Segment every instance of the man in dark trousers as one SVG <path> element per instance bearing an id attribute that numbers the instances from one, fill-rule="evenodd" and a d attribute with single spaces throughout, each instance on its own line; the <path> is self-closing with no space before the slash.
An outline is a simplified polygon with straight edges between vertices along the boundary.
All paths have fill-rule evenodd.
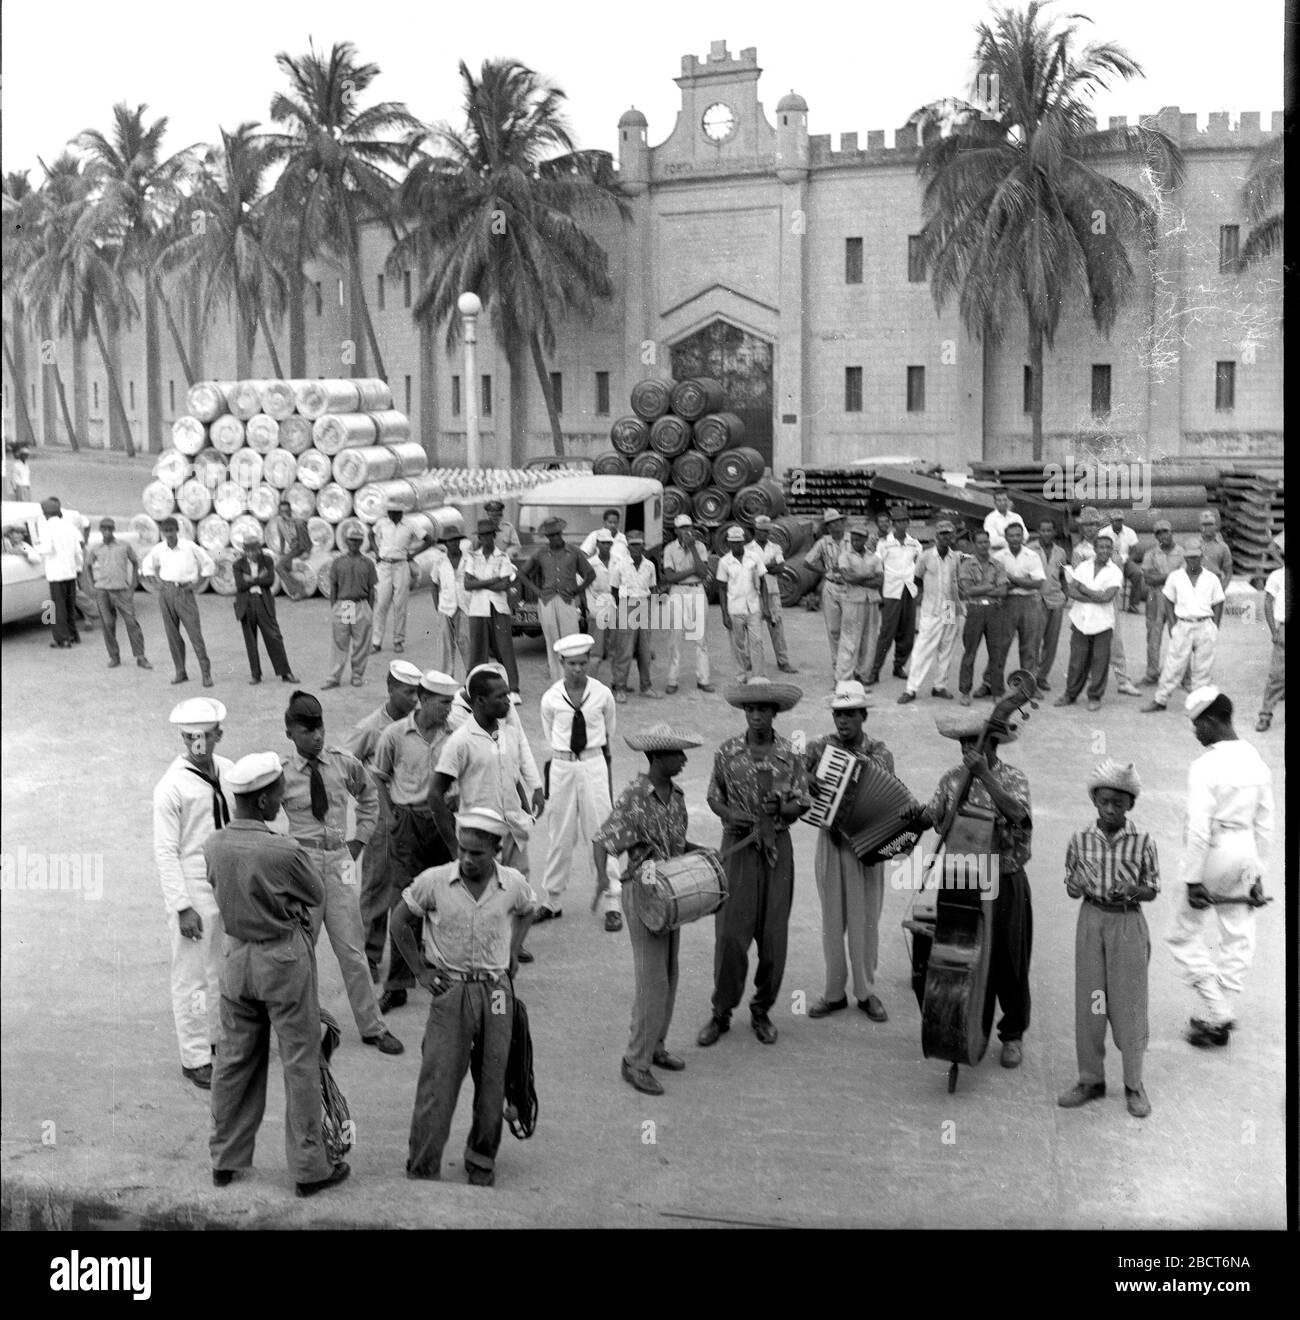
<path id="1" fill-rule="evenodd" d="M 273 671 L 285 682 L 299 682 L 290 668 L 276 614 L 273 593 L 275 565 L 271 555 L 264 550 L 259 533 L 249 533 L 243 540 L 243 553 L 233 564 L 235 588 L 234 613 L 241 626 L 250 666 L 250 685 L 261 684 L 262 676 L 257 637 L 260 629 Z"/>
<path id="2" fill-rule="evenodd" d="M 303 849 L 292 838 L 272 832 L 266 823 L 278 815 L 285 787 L 280 763 L 273 752 L 245 755 L 230 771 L 226 780 L 235 798 L 235 818 L 204 845 L 208 879 L 213 888 L 226 935 L 226 950 L 220 978 L 222 1043 L 213 1065 L 211 1154 L 214 1185 L 224 1187 L 252 1166 L 256 1135 L 264 1115 L 271 1029 L 275 1031 L 284 1072 L 286 1157 L 299 1196 L 308 1196 L 344 1181 L 351 1171 L 346 1161 L 331 1165 L 323 1143 L 320 1056 L 321 1025 L 310 915 L 324 900 L 323 886 Z"/>
<path id="3" fill-rule="evenodd" d="M 745 711 L 748 732 L 723 743 L 716 753 L 707 798 L 710 809 L 723 820 L 722 844 L 729 898 L 715 917 L 714 991 L 711 1017 L 696 1037 L 699 1046 L 712 1046 L 729 1027 L 731 1014 L 745 991 L 749 945 L 758 943 L 758 959 L 751 1010 L 752 1026 L 761 1043 L 774 1044 L 778 1031 L 768 1015 L 779 991 L 785 965 L 794 865 L 788 827 L 809 805 L 804 762 L 787 739 L 773 732 L 774 716 L 793 708 L 803 695 L 798 687 L 757 676 L 724 690 L 727 703 Z"/>
<path id="4" fill-rule="evenodd" d="M 139 576 L 139 560 L 133 547 L 115 538 L 116 523 L 114 519 L 107 517 L 100 520 L 102 543 L 85 551 L 86 567 L 99 611 L 101 628 L 110 659 L 108 668 L 120 667 L 121 660 L 117 637 L 117 618 L 123 618 L 129 643 L 138 667 L 148 669 L 153 668 L 146 657 L 143 634 L 135 614 L 133 599 Z"/>
<path id="5" fill-rule="evenodd" d="M 466 1071 L 471 1069 L 474 1082 L 473 1121 L 463 1158 L 470 1185 L 492 1186 L 504 1115 L 505 1085 L 514 1018 L 513 977 L 517 970 L 519 951 L 535 910 L 534 892 L 520 873 L 496 860 L 499 847 L 509 828 L 502 815 L 482 808 L 456 817 L 458 859 L 419 873 L 391 909 L 390 926 L 400 951 L 433 996 L 423 1042 L 422 1061 L 411 1125 L 407 1174 L 410 1179 L 441 1180 L 442 1155 Z M 417 931 L 422 933 L 422 947 L 417 947 Z"/>

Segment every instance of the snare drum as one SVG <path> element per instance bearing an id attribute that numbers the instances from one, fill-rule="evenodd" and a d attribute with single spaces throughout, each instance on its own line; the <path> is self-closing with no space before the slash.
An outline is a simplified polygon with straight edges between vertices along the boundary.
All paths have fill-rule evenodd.
<path id="1" fill-rule="evenodd" d="M 653 863 L 653 878 L 647 882 L 637 877 L 629 882 L 638 885 L 637 908 L 646 927 L 654 933 L 669 932 L 717 911 L 727 899 L 725 872 L 717 853 L 711 850 L 702 850 Z"/>

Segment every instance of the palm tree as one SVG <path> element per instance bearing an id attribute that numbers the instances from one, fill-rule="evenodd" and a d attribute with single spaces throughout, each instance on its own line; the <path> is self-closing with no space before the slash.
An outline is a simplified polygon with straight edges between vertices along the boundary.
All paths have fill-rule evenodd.
<path id="1" fill-rule="evenodd" d="M 1248 176 L 1242 190 L 1243 207 L 1252 226 L 1252 230 L 1241 250 L 1241 263 L 1249 264 L 1266 258 L 1282 250 L 1284 227 L 1284 135 L 1279 134 L 1264 143 L 1255 151 Z"/>
<path id="2" fill-rule="evenodd" d="M 10 337 L 3 338 L 3 350 L 13 384 L 19 443 L 34 445 L 37 441 L 26 397 L 26 347 L 27 311 L 19 291 L 20 278 L 32 252 L 38 231 L 39 199 L 30 182 L 29 171 L 16 171 L 5 175 L 3 182 L 3 287 L 9 299 Z"/>
<path id="3" fill-rule="evenodd" d="M 165 117 L 145 126 L 146 104 L 132 110 L 123 102 L 114 106 L 111 137 L 95 129 L 84 130 L 75 141 L 88 155 L 88 171 L 95 189 L 94 205 L 99 214 L 95 227 L 98 235 L 114 244 L 123 272 L 138 275 L 143 280 L 146 369 L 146 447 L 152 451 L 162 447 L 161 375 L 158 313 L 162 293 L 155 266 L 161 239 L 184 199 L 183 186 L 194 166 L 192 146 L 163 159 L 160 152 L 168 121 Z"/>
<path id="4" fill-rule="evenodd" d="M 277 184 L 275 214 L 295 255 L 290 283 L 291 337 L 296 326 L 301 333 L 302 263 L 323 244 L 347 266 L 352 293 L 352 334 L 357 352 L 353 374 L 365 375 L 364 339 L 369 342 L 378 376 L 386 378 L 387 372 L 366 301 L 360 256 L 360 227 L 363 221 L 388 215 L 396 180 L 384 167 L 403 167 L 409 155 L 408 141 L 422 126 L 401 102 L 383 102 L 361 110 L 356 102 L 380 73 L 378 64 L 359 64 L 353 43 L 336 43 L 326 58 L 311 45 L 306 55 L 277 54 L 277 63 L 292 84 L 289 94 L 277 93 L 271 102 L 270 117 L 285 130 L 265 135 L 271 162 L 285 165 Z"/>
<path id="5" fill-rule="evenodd" d="M 245 121 L 232 133 L 221 130 L 221 148 L 210 153 L 192 200 L 203 224 L 190 226 L 166 248 L 160 263 L 164 270 L 199 274 L 202 286 L 201 315 L 205 324 L 216 299 L 234 303 L 236 358 L 234 368 L 237 379 L 249 377 L 257 329 L 260 323 L 267 341 L 275 375 L 285 376 L 265 313 L 268 302 L 278 321 L 284 310 L 286 280 L 264 243 L 266 201 L 261 187 L 270 162 L 267 144 L 255 132 L 257 124 Z"/>
<path id="6" fill-rule="evenodd" d="M 1062 308 L 1071 294 L 1087 294 L 1095 326 L 1107 335 L 1137 282 L 1125 243 L 1135 239 L 1148 254 L 1156 245 L 1156 211 L 1144 195 L 1100 171 L 1103 165 L 1126 162 L 1143 168 L 1150 187 L 1159 192 L 1182 185 L 1183 161 L 1179 148 L 1165 133 L 1143 126 L 1097 130 L 1088 101 L 1112 79 L 1139 76 L 1142 68 L 1124 51 L 1112 43 L 1091 43 L 1074 55 L 1078 14 L 1053 25 L 1039 19 L 1043 5 L 1034 0 L 1023 11 L 995 10 L 993 22 L 977 26 L 975 95 L 985 104 L 945 102 L 942 115 L 928 107 L 918 113 L 923 136 L 917 174 L 924 180 L 922 247 L 937 311 L 955 294 L 967 334 L 995 344 L 1018 303 L 1027 319 L 1034 462 L 1042 459 L 1042 367 L 1044 343 L 1051 350 Z M 997 89 L 997 105 L 989 105 L 988 89 Z M 946 136 L 937 131 L 945 118 L 951 130 Z"/>
<path id="7" fill-rule="evenodd" d="M 565 313 L 590 318 L 597 300 L 612 296 L 607 254 L 584 228 L 583 221 L 613 211 L 626 220 L 631 212 L 615 189 L 612 160 L 607 152 L 576 150 L 562 112 L 565 94 L 515 60 L 485 61 L 477 82 L 463 61 L 459 63 L 467 122 L 463 130 L 437 129 L 446 154 L 420 156 L 398 192 L 398 212 L 417 226 L 396 245 L 388 264 L 398 270 L 414 256 L 438 254 L 431 278 L 423 279 L 413 315 L 436 326 L 448 320 L 447 349 L 454 350 L 460 331 L 455 301 L 463 291 L 475 291 L 491 311 L 494 332 L 506 357 L 511 381 L 511 433 L 514 446 L 526 445 L 525 355 L 530 356 L 546 404 L 555 452 L 563 455 L 563 438 L 544 356 L 555 350 L 557 324 Z"/>

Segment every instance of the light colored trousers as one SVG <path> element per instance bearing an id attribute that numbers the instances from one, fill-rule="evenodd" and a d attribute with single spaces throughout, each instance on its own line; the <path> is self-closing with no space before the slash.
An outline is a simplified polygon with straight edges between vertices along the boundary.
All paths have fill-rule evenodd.
<path id="1" fill-rule="evenodd" d="M 554 649 L 554 644 L 563 637 L 578 633 L 579 611 L 576 603 L 565 603 L 557 593 L 551 600 L 539 602 L 539 619 L 546 645 L 546 653 L 551 679 L 556 680 L 563 677 L 563 662 Z"/>
<path id="2" fill-rule="evenodd" d="M 600 749 L 589 749 L 578 762 L 553 757 L 550 766 L 550 792 L 545 815 L 550 827 L 550 840 L 543 885 L 546 892 L 545 905 L 553 910 L 560 909 L 562 896 L 574 871 L 585 876 L 591 868 L 592 837 L 612 812 L 606 761 Z M 620 883 L 612 878 L 604 898 L 604 911 L 620 911 Z"/>
<path id="3" fill-rule="evenodd" d="M 1115 622 L 1112 632 L 1110 663 L 1111 672 L 1119 679 L 1128 679 L 1127 666 L 1122 634 L 1122 622 L 1125 612 L 1121 607 L 1121 598 L 1118 592 L 1113 601 L 1115 617 Z M 1009 637 L 1007 644 L 1009 650 Z"/>
<path id="4" fill-rule="evenodd" d="M 1129 1090 L 1141 1088 L 1143 1059 L 1148 1043 L 1148 967 L 1151 946 L 1148 926 L 1141 910 L 1112 912 L 1083 901 L 1076 928 L 1075 1003 L 1076 1049 L 1079 1082 L 1086 1084 L 1105 1083 L 1105 1041 L 1108 1022 L 1123 1060 L 1123 1083 Z"/>
<path id="5" fill-rule="evenodd" d="M 1214 906 L 1198 910 L 1190 906 L 1184 885 L 1174 925 L 1166 940 L 1174 958 L 1182 968 L 1184 979 L 1201 997 L 1202 1019 L 1216 1026 L 1233 1020 L 1233 998 L 1242 992 L 1245 975 L 1253 963 L 1256 937 L 1256 910 L 1246 905 Z M 1262 871 L 1252 830 L 1221 830 L 1205 856 L 1200 882 L 1216 897 L 1245 897 Z M 1217 951 L 1207 943 L 1217 924 L 1219 939 Z"/>
<path id="6" fill-rule="evenodd" d="M 381 561 L 377 563 L 378 582 L 373 630 L 373 642 L 382 645 L 391 605 L 393 624 L 393 645 L 404 645 L 405 640 L 410 583 L 410 564 L 403 560 L 399 562 Z"/>
<path id="7" fill-rule="evenodd" d="M 838 647 L 834 659 L 834 677 L 837 682 L 852 678 L 859 672 L 861 657 L 869 655 L 866 648 L 865 635 L 869 602 L 840 599 L 840 620 Z M 879 606 L 875 610 L 877 634 L 879 629 Z"/>
<path id="8" fill-rule="evenodd" d="M 956 604 L 944 602 L 939 612 L 929 614 L 923 610 L 920 617 L 918 635 L 913 649 L 906 688 L 908 693 L 915 695 L 926 685 L 942 690 L 950 690 L 949 680 L 959 631 L 959 618 Z M 932 683 L 930 677 L 932 668 L 934 672 Z"/>
<path id="9" fill-rule="evenodd" d="M 788 648 L 784 632 L 782 606 L 780 593 L 779 580 L 771 580 L 765 576 L 761 587 L 766 596 L 770 617 L 768 628 L 777 665 L 790 665 Z"/>
<path id="10" fill-rule="evenodd" d="M 1285 690 L 1285 622 L 1277 625 L 1277 639 L 1273 645 L 1269 672 L 1267 678 L 1260 713 L 1271 715 L 1278 701 L 1284 698 Z"/>
<path id="11" fill-rule="evenodd" d="M 303 846 L 325 887 L 325 903 L 311 909 L 314 938 L 318 939 L 323 924 L 338 962 L 356 1025 L 362 1037 L 378 1036 L 384 1029 L 365 951 L 365 938 L 360 907 L 360 893 L 353 861 L 347 848 L 329 851 Z"/>
<path id="12" fill-rule="evenodd" d="M 643 923 L 638 906 L 640 881 L 633 879 L 626 885 L 624 902 L 633 957 L 634 994 L 629 1041 L 623 1057 L 630 1068 L 649 1070 L 656 1051 L 666 1049 L 666 1038 L 673 1012 L 678 981 L 680 930 L 653 932 Z"/>
<path id="13" fill-rule="evenodd" d="M 864 867 L 846 841 L 835 844 L 826 828 L 818 831 L 815 859 L 815 875 L 822 911 L 822 937 L 826 971 L 826 999 L 833 1002 L 843 996 L 850 969 L 855 997 L 862 1002 L 875 992 L 875 976 L 878 963 L 879 925 L 885 892 L 883 862 Z"/>
<path id="14" fill-rule="evenodd" d="M 762 635 L 764 621 L 760 611 L 744 615 L 730 614 L 731 626 L 729 633 L 733 657 L 736 663 L 738 681 L 744 681 L 751 676 L 766 674 Z"/>
<path id="15" fill-rule="evenodd" d="M 706 627 L 707 623 L 708 601 L 702 586 L 685 586 L 675 583 L 670 589 L 670 617 L 675 625 L 678 621 L 677 610 L 681 611 L 680 620 L 681 628 L 675 626 L 670 630 L 667 686 L 674 687 L 679 685 L 682 647 L 684 642 L 692 641 L 696 649 L 695 670 L 697 684 L 709 685 L 711 681 Z M 680 599 L 680 604 L 673 601 L 674 597 Z"/>
<path id="16" fill-rule="evenodd" d="M 834 676 L 839 679 L 839 661 L 846 587 L 824 580 L 822 585 L 821 606 L 829 645 L 831 665 Z"/>
<path id="17" fill-rule="evenodd" d="M 469 647 L 468 618 L 464 611 L 458 610 L 452 617 L 436 611 L 432 633 L 432 667 L 440 672 L 457 677 L 455 666 L 457 657 L 460 661 L 461 676 L 468 673 L 470 652 Z"/>
<path id="18" fill-rule="evenodd" d="M 337 601 L 332 607 L 333 668 L 330 677 L 336 682 L 342 682 L 348 664 L 350 647 L 352 675 L 356 678 L 362 678 L 369 658 L 372 634 L 372 612 L 368 601 Z"/>
<path id="19" fill-rule="evenodd" d="M 171 943 L 171 999 L 182 1067 L 194 1069 L 212 1063 L 212 1046 L 220 1044 L 220 977 L 223 954 L 223 925 L 213 892 L 205 880 L 187 880 L 190 905 L 202 920 L 202 934 L 199 940 L 186 939 L 180 934 L 178 914 L 168 914 Z M 204 895 L 199 885 L 209 890 Z"/>
<path id="20" fill-rule="evenodd" d="M 1169 646 L 1154 697 L 1155 702 L 1165 706 L 1175 687 L 1179 684 L 1189 661 L 1191 665 L 1191 685 L 1193 690 L 1209 683 L 1216 650 L 1218 631 L 1212 619 L 1194 620 L 1176 620 L 1172 627 Z"/>

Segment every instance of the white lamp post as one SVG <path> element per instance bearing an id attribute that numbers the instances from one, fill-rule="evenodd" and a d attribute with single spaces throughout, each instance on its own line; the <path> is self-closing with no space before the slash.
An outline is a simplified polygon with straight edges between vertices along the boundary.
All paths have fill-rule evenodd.
<path id="1" fill-rule="evenodd" d="M 481 300 L 472 292 L 466 291 L 459 296 L 457 305 L 462 321 L 464 349 L 466 436 L 466 467 L 472 471 L 479 470 L 481 463 L 478 423 L 478 404 L 475 353 L 477 319 L 482 310 Z"/>

